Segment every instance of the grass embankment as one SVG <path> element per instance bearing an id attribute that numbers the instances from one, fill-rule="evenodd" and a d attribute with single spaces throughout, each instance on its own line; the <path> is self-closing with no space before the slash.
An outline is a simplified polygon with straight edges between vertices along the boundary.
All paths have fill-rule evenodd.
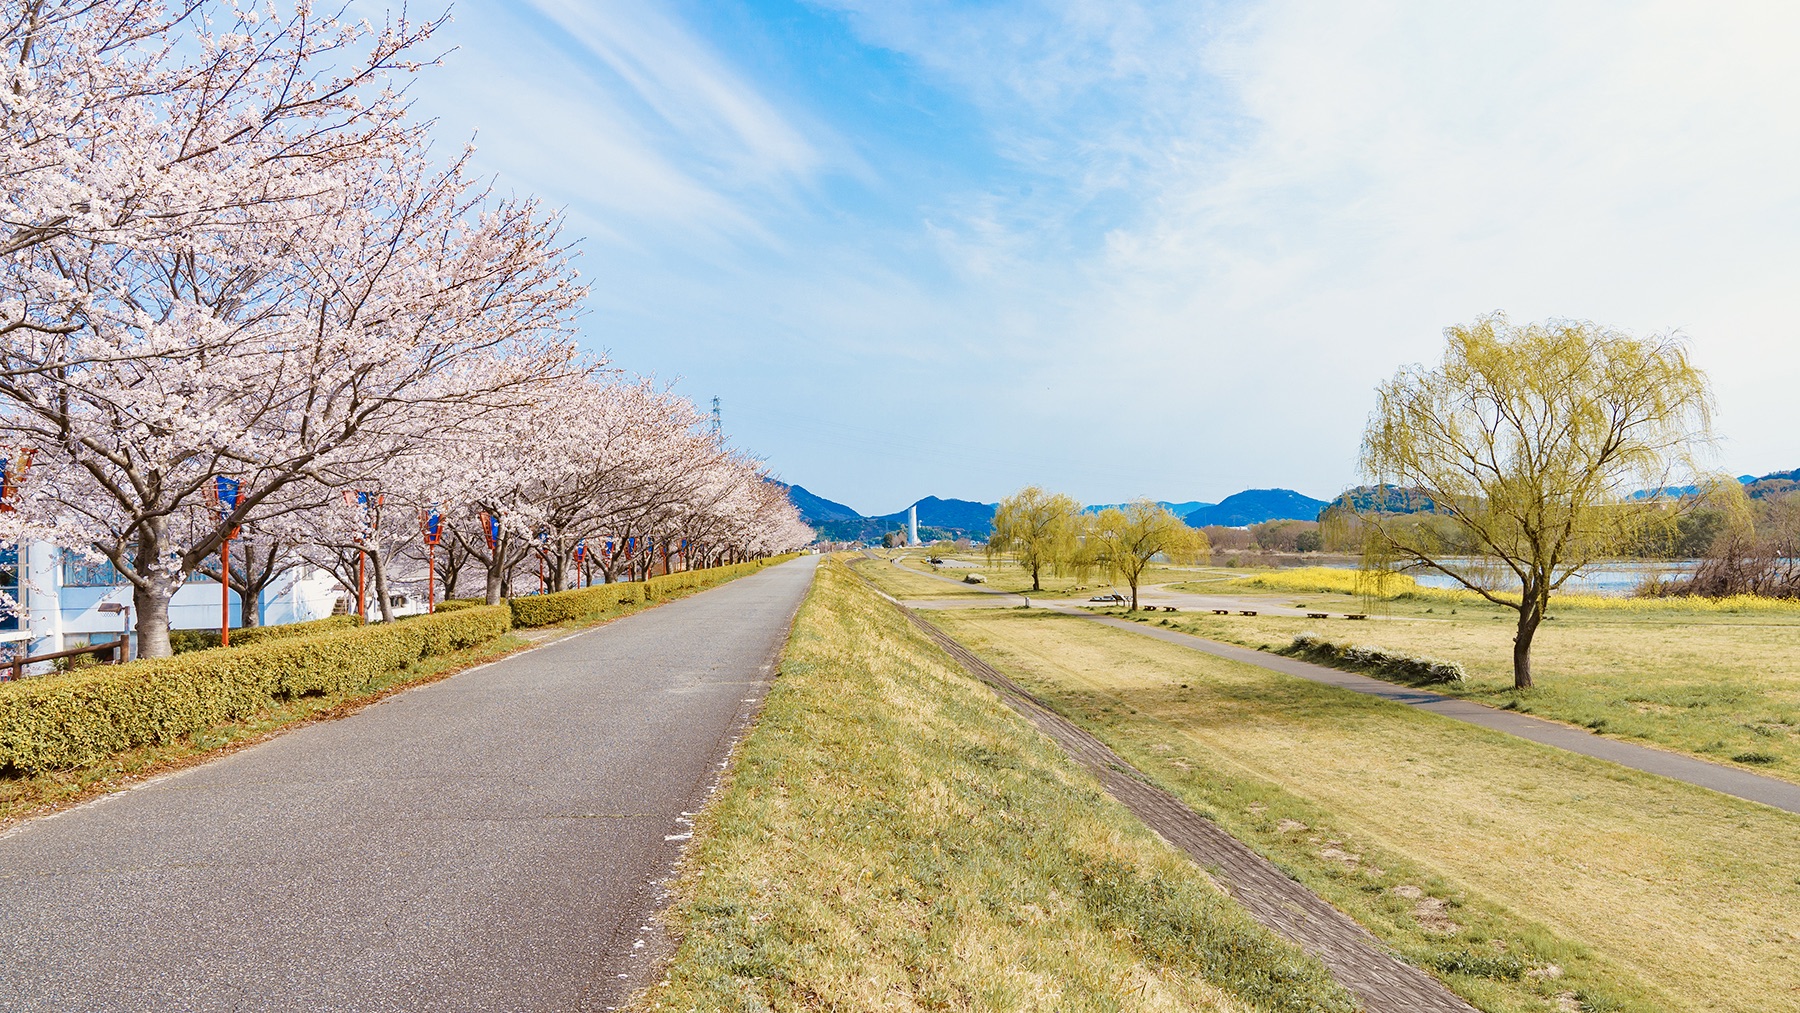
<path id="1" fill-rule="evenodd" d="M 1096 783 L 839 564 L 826 563 L 797 619 L 777 680 L 726 788 L 700 820 L 667 922 L 682 940 L 665 983 L 638 997 L 637 1008 L 657 1010 L 949 1009 L 954 1010 L 1349 1010 L 1351 1002 L 1313 962 L 1253 923 L 1196 868 L 1100 791 Z"/>
<path id="2" fill-rule="evenodd" d="M 1309 632 L 1405 654 L 1435 657 L 1462 663 L 1469 676 L 1463 684 L 1433 689 L 1586 727 L 1612 736 L 1643 741 L 1800 782 L 1800 608 L 1763 602 L 1754 610 L 1727 611 L 1723 606 L 1694 606 L 1679 599 L 1648 599 L 1636 608 L 1621 607 L 1615 599 L 1552 599 L 1551 620 L 1541 626 L 1533 647 L 1534 689 L 1512 689 L 1511 650 L 1516 613 L 1487 602 L 1403 597 L 1381 602 L 1382 621 L 1361 624 L 1278 616 L 1214 616 L 1189 612 L 1157 617 L 1165 625 L 1199 635 L 1253 647 L 1283 648 L 1299 633 Z M 1361 611 L 1360 597 L 1315 592 L 1276 595 L 1269 600 L 1329 612 Z"/>
<path id="3" fill-rule="evenodd" d="M 1486 1010 L 1768 1010 L 1800 1007 L 1800 817 L 1441 718 L 1400 705 L 1325 687 L 1067 616 L 1022 609 L 939 612 L 932 619 L 1104 739 L 1128 760 L 1290 871 L 1421 966 L 1435 968 L 1456 989 Z"/>
<path id="4" fill-rule="evenodd" d="M 0 828 L 124 788 L 150 777 L 188 767 L 311 722 L 341 718 L 400 690 L 445 678 L 473 666 L 493 661 L 542 641 L 547 633 L 592 627 L 653 606 L 635 594 L 622 601 L 618 595 L 578 593 L 523 600 L 532 605 L 556 598 L 571 599 L 596 606 L 561 610 L 528 635 L 516 629 L 467 648 L 420 659 L 373 675 L 355 686 L 279 696 L 248 713 L 195 730 L 113 750 L 92 762 L 39 771 L 13 771 L 0 778 Z M 697 572 L 685 581 L 659 578 L 658 602 L 673 600 L 758 569 L 748 565 Z M 121 669 L 86 668 L 77 673 L 55 674 L 8 685 L 8 692 L 28 692 L 66 678 L 105 678 Z M 292 639 L 282 627 L 270 627 L 263 640 Z M 203 650 L 182 656 L 189 659 L 209 653 Z M 235 646 L 216 650 L 237 651 L 245 648 Z"/>

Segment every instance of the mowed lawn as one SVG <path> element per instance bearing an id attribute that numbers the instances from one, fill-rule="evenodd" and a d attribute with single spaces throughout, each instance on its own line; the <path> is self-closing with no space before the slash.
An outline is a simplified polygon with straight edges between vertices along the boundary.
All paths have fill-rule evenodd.
<path id="1" fill-rule="evenodd" d="M 1216 616 L 1186 612 L 1167 617 L 1171 626 L 1202 636 L 1250 646 L 1280 648 L 1300 632 L 1462 663 L 1471 678 L 1461 687 L 1446 687 L 1445 692 L 1592 728 L 1609 735 L 1652 743 L 1800 782 L 1800 613 L 1738 615 L 1664 608 L 1639 613 L 1552 605 L 1553 619 L 1541 625 L 1533 651 L 1534 689 L 1512 690 L 1511 651 L 1515 614 L 1495 606 L 1397 601 L 1375 604 L 1385 615 L 1367 622 L 1263 616 Z M 1267 601 L 1338 613 L 1364 610 L 1365 602 L 1347 595 L 1263 593 Z M 1184 585 L 1199 590 L 1224 590 L 1217 585 Z M 1232 587 L 1232 595 L 1256 594 Z"/>
<path id="2" fill-rule="evenodd" d="M 1800 817 L 1347 692 L 1216 658 L 1081 619 L 1033 610 L 932 612 L 934 621 L 1101 736 L 1133 763 L 1272 857 L 1421 965 L 1433 967 L 1485 1009 L 1783 1010 L 1800 1009 Z"/>

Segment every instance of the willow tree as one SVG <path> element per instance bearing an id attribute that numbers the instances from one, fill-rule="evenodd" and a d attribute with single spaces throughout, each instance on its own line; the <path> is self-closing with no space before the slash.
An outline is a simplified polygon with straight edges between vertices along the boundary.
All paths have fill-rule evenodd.
<path id="1" fill-rule="evenodd" d="M 1038 486 L 1029 486 L 1016 494 L 1000 501 L 993 520 L 993 531 L 985 548 L 990 559 L 1007 554 L 1022 568 L 1031 574 L 1033 591 L 1041 591 L 1041 576 L 1045 569 L 1059 575 L 1079 568 L 1081 504 L 1065 494 L 1049 494 Z"/>
<path id="2" fill-rule="evenodd" d="M 1086 534 L 1086 550 L 1094 561 L 1117 579 L 1125 579 L 1131 590 L 1130 610 L 1139 608 L 1139 585 L 1143 574 L 1158 557 L 1177 564 L 1201 562 L 1210 557 L 1210 544 L 1204 532 L 1191 526 L 1164 507 L 1146 499 L 1139 499 L 1121 508 L 1108 508 L 1092 519 Z"/>
<path id="3" fill-rule="evenodd" d="M 1404 563 L 1442 573 L 1491 602 L 1517 611 L 1513 656 L 1515 688 L 1531 687 L 1531 648 L 1552 596 L 1580 569 L 1621 552 L 1668 512 L 1658 497 L 1633 494 L 1668 487 L 1676 470 L 1691 466 L 1693 450 L 1710 439 L 1711 396 L 1705 375 L 1690 363 L 1683 344 L 1669 336 L 1639 338 L 1584 322 L 1562 320 L 1516 327 L 1499 312 L 1446 331 L 1447 346 L 1440 366 L 1407 366 L 1382 386 L 1362 444 L 1362 468 L 1373 481 L 1415 490 L 1435 504 L 1434 517 L 1398 516 L 1373 509 L 1361 515 L 1372 564 Z M 1447 556 L 1445 518 L 1457 541 L 1474 549 L 1476 559 L 1466 563 Z"/>

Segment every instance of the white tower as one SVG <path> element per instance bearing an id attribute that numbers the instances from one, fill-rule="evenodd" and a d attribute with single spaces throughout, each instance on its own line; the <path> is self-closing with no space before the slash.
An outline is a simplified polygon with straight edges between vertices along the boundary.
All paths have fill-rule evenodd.
<path id="1" fill-rule="evenodd" d="M 920 546 L 918 531 L 917 508 L 916 504 L 909 508 L 908 517 L 908 545 L 913 546 Z"/>

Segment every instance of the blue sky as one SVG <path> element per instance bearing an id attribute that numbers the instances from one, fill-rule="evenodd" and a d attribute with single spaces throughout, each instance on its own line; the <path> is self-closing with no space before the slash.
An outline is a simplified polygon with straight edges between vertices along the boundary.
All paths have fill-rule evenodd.
<path id="1" fill-rule="evenodd" d="M 1245 487 L 1287 486 L 1323 498 L 1356 481 L 1355 452 L 1376 384 L 1402 364 L 1436 357 L 1443 327 L 1501 308 L 1517 319 L 1584 317 L 1639 332 L 1682 331 L 1718 390 L 1721 468 L 1757 472 L 1800 466 L 1791 394 L 1799 375 L 1800 85 L 1787 60 L 1800 38 L 1800 5 L 1573 4 L 1037 2 L 461 0 L 442 41 L 456 50 L 412 85 L 420 112 L 439 118 L 442 146 L 476 136 L 478 165 L 502 186 L 565 207 L 593 293 L 583 339 L 625 368 L 671 380 L 696 401 L 722 397 L 727 430 L 782 477 L 868 513 L 889 513 L 926 494 L 991 500 L 1033 481 L 1096 502 L 1135 496 L 1215 500 Z"/>

